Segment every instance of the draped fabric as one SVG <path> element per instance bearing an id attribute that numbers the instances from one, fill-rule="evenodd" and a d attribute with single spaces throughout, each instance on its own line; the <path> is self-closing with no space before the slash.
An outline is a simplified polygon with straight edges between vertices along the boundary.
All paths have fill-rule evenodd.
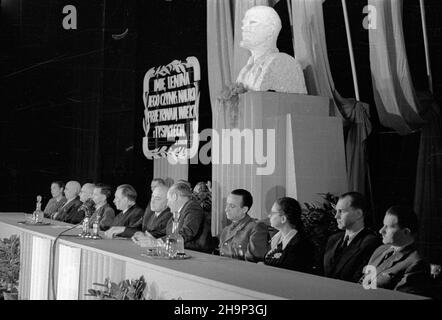
<path id="1" fill-rule="evenodd" d="M 291 11 L 293 19 L 294 53 L 296 58 L 302 65 L 309 94 L 330 97 L 331 115 L 345 118 L 344 124 L 348 132 L 345 144 L 346 148 L 346 156 L 348 183 L 349 190 L 356 191 L 366 194 L 367 161 L 365 141 L 371 132 L 371 123 L 369 119 L 369 109 L 368 104 L 351 99 L 345 99 L 341 97 L 335 88 L 333 79 L 331 74 L 327 51 L 323 13 L 323 0 L 291 0 Z"/>
<path id="2" fill-rule="evenodd" d="M 345 142 L 347 170 L 348 184 L 349 190 L 356 191 L 365 194 L 366 184 L 366 179 L 368 175 L 367 150 L 366 141 L 372 130 L 372 126 L 369 117 L 369 105 L 365 103 L 357 101 L 354 99 L 346 99 L 341 97 L 337 91 L 334 91 L 335 98 L 339 106 L 339 110 L 346 120 L 346 127 L 348 128 L 347 137 Z"/>
<path id="3" fill-rule="evenodd" d="M 429 95 L 425 96 L 424 95 L 420 98 L 420 102 L 427 112 L 423 116 L 424 120 L 428 120 L 428 124 L 421 129 L 420 144 L 417 167 L 414 207 L 419 219 L 420 227 L 419 241 L 422 252 L 429 258 L 431 263 L 442 264 L 442 238 L 441 234 L 442 226 L 442 134 L 442 120 L 440 112 L 440 107 Z"/>
<path id="4" fill-rule="evenodd" d="M 224 87 L 229 85 L 234 81 L 233 62 L 234 45 L 233 40 L 233 32 L 232 7 L 230 1 L 209 0 L 207 3 L 207 36 L 208 68 L 209 91 L 213 113 L 216 100 Z M 218 115 L 213 114 L 214 120 L 216 120 Z"/>
<path id="5" fill-rule="evenodd" d="M 401 135 L 409 134 L 415 129 L 425 123 L 419 115 L 420 107 L 414 89 L 410 73 L 406 54 L 402 22 L 402 13 L 403 7 L 402 0 L 393 0 L 389 1 L 379 0 L 369 0 L 368 3 L 376 8 L 376 28 L 369 30 L 370 60 L 374 97 L 380 121 L 385 126 L 393 129 Z"/>
<path id="6" fill-rule="evenodd" d="M 374 96 L 380 120 L 383 125 L 391 128 L 401 135 L 409 134 L 416 129 L 421 129 L 421 136 L 417 167 L 414 206 L 421 225 L 419 239 L 419 243 L 423 252 L 432 262 L 441 263 L 442 258 L 441 237 L 440 232 L 442 225 L 441 185 L 442 179 L 442 153 L 441 122 L 440 109 L 429 94 L 425 94 L 418 97 L 414 90 L 407 59 L 402 26 L 402 16 L 403 4 L 401 0 L 384 1 L 380 0 L 369 0 L 369 4 L 375 6 L 377 15 L 376 28 L 369 30 L 370 58 Z"/>
<path id="7" fill-rule="evenodd" d="M 175 164 L 170 164 L 167 158 L 161 158 L 159 159 L 154 159 L 154 164 L 153 177 L 157 178 L 170 179 L 176 181 L 181 179 L 188 180 L 188 165 L 187 161 L 181 161 Z"/>
<path id="8" fill-rule="evenodd" d="M 221 93 L 223 88 L 235 82 L 240 70 L 247 62 L 250 55 L 248 51 L 238 46 L 241 40 L 241 30 L 242 20 L 246 11 L 252 7 L 258 5 L 266 5 L 273 4 L 274 1 L 268 0 L 239 0 L 235 1 L 217 0 L 207 0 L 207 36 L 209 87 L 212 111 L 212 120 L 213 128 L 220 128 L 224 122 L 223 113 L 218 110 L 217 103 L 217 98 Z M 225 201 L 221 195 L 221 186 L 213 182 L 212 189 L 213 200 L 212 205 L 212 234 L 219 234 L 226 223 L 224 211 Z M 217 173 L 212 168 L 212 181 L 221 181 L 221 184 L 224 179 L 234 179 L 235 184 L 239 186 L 247 184 L 243 179 L 245 173 L 240 174 L 238 171 L 239 166 L 230 166 L 226 172 Z"/>
<path id="9" fill-rule="evenodd" d="M 339 114 L 335 108 L 333 97 L 334 84 L 330 69 L 327 51 L 323 13 L 323 0 L 291 0 L 291 9 L 293 24 L 294 51 L 296 59 L 300 62 L 303 69 L 308 93 L 311 95 L 329 96 L 334 116 Z"/>

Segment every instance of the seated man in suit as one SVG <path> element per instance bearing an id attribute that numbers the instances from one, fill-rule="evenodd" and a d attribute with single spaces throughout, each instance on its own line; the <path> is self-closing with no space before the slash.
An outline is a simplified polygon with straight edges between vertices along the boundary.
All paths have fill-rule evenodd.
<path id="1" fill-rule="evenodd" d="M 137 224 L 140 219 L 143 215 L 143 210 L 136 204 L 137 194 L 136 190 L 132 186 L 128 184 L 125 184 L 118 186 L 116 192 L 115 191 L 114 203 L 117 209 L 121 211 L 114 219 L 109 230 L 106 231 L 105 236 L 107 238 L 112 238 L 117 235 L 118 235 L 124 231 L 125 227 L 129 227 L 134 228 Z"/>
<path id="2" fill-rule="evenodd" d="M 383 288 L 421 295 L 425 295 L 429 293 L 430 276 L 430 265 L 418 254 L 416 243 L 416 237 L 418 229 L 418 220 L 416 215 L 411 208 L 399 206 L 393 206 L 387 210 L 383 222 L 383 226 L 380 230 L 382 237 L 383 245 L 378 248 L 372 255 L 365 270 L 365 274 L 361 281 L 364 286 L 371 286 L 375 288 Z"/>
<path id="3" fill-rule="evenodd" d="M 126 227 L 125 230 L 118 236 L 127 237 L 133 237 L 134 242 L 138 242 L 139 245 L 143 242 L 163 237 L 166 235 L 166 227 L 169 220 L 172 216 L 172 214 L 167 206 L 167 195 L 168 187 L 164 185 L 160 185 L 154 189 L 150 203 L 146 209 L 143 217 L 140 218 L 135 227 Z"/>
<path id="4" fill-rule="evenodd" d="M 48 202 L 44 209 L 44 217 L 49 218 L 59 210 L 66 202 L 67 201 L 65 195 L 64 197 L 64 192 L 65 184 L 61 181 L 55 181 L 51 183 L 51 185 L 50 189 L 52 197 Z"/>
<path id="5" fill-rule="evenodd" d="M 362 194 L 355 192 L 349 192 L 340 196 L 337 204 L 335 217 L 338 227 L 342 231 L 330 236 L 325 247 L 324 262 L 324 276 L 354 282 L 358 282 L 362 275 L 363 269 L 367 263 L 371 255 L 380 244 L 380 240 L 375 233 L 366 227 L 366 222 L 368 210 L 367 202 Z"/>
<path id="6" fill-rule="evenodd" d="M 212 240 L 210 226 L 208 223 L 202 208 L 196 201 L 192 199 L 192 191 L 188 184 L 178 182 L 171 186 L 167 193 L 167 203 L 173 215 L 168 221 L 166 228 L 166 236 L 153 241 L 139 241 L 133 238 L 134 242 L 142 246 L 164 246 L 167 235 L 172 234 L 173 220 L 178 221 L 178 231 L 184 240 L 184 247 L 187 249 L 205 252 L 210 252 L 213 250 L 212 245 Z"/>
<path id="7" fill-rule="evenodd" d="M 85 211 L 84 206 L 85 202 L 87 206 L 88 207 L 93 209 L 94 205 L 92 198 L 92 196 L 95 185 L 91 183 L 85 183 L 82 187 L 79 194 L 79 198 L 83 205 L 79 207 L 76 212 L 73 212 L 70 218 L 70 223 L 75 224 L 82 222 L 85 216 Z"/>
<path id="8" fill-rule="evenodd" d="M 69 223 L 72 223 L 71 219 L 76 215 L 78 209 L 82 203 L 78 197 L 81 187 L 80 183 L 76 181 L 69 181 L 66 185 L 64 191 L 65 196 L 68 201 L 54 214 L 53 219 Z"/>
<path id="9" fill-rule="evenodd" d="M 240 258 L 255 262 L 263 260 L 268 248 L 267 244 L 268 238 L 268 234 L 265 228 L 256 228 L 257 222 L 247 214 L 253 205 L 253 197 L 247 190 L 241 189 L 235 189 L 228 196 L 225 211 L 227 217 L 232 223 L 224 228 L 220 234 L 219 245 L 220 255 Z"/>
<path id="10" fill-rule="evenodd" d="M 168 191 L 167 195 L 168 205 L 173 215 L 178 222 L 178 231 L 184 239 L 184 247 L 187 249 L 205 252 L 211 252 L 213 248 L 211 247 L 212 243 L 211 231 L 204 212 L 199 203 L 192 199 L 192 191 L 187 183 L 174 183 Z M 166 234 L 169 235 L 172 233 L 173 221 L 172 217 L 168 222 L 166 228 Z M 164 241 L 165 237 L 161 240 Z"/>
<path id="11" fill-rule="evenodd" d="M 105 237 L 110 238 L 117 236 L 128 238 L 132 237 L 134 233 L 144 229 L 143 233 L 148 229 L 154 232 L 158 232 L 160 236 L 164 236 L 167 222 L 171 215 L 169 210 L 169 216 L 166 214 L 161 215 L 166 208 L 167 202 L 166 195 L 167 191 L 167 187 L 163 186 L 159 186 L 154 189 L 151 201 L 151 208 L 153 204 L 153 211 L 146 209 L 146 213 L 143 217 L 143 210 L 135 204 L 136 198 L 136 194 L 135 189 L 128 193 L 129 187 L 121 188 L 121 193 L 124 194 L 124 190 L 127 189 L 126 194 L 131 200 L 128 199 L 128 203 L 131 207 L 124 213 L 124 211 L 116 217 L 111 228 L 105 233 Z M 121 186 L 120 185 L 115 193 L 115 204 L 119 210 L 120 208 L 126 204 L 125 201 L 119 201 L 117 204 L 118 194 Z M 162 230 L 155 230 L 162 221 Z M 149 227 L 156 225 L 152 229 Z M 158 214 L 154 212 L 159 210 Z M 133 192 L 135 192 L 135 197 L 133 193 Z M 122 215 L 120 219 L 118 218 Z"/>
<path id="12" fill-rule="evenodd" d="M 168 206 L 174 216 L 168 221 L 166 228 L 166 234 L 168 235 L 172 234 L 173 220 L 174 217 L 178 222 L 178 231 L 184 239 L 184 245 L 186 249 L 207 252 L 212 252 L 212 242 L 211 229 L 203 210 L 197 201 L 192 199 L 192 190 L 188 183 L 178 182 L 171 186 L 167 193 Z M 165 237 L 161 238 L 164 242 Z"/>
<path id="13" fill-rule="evenodd" d="M 91 228 L 94 222 L 94 221 L 98 219 L 99 223 L 100 230 L 106 230 L 110 228 L 115 217 L 115 213 L 113 209 L 108 202 L 112 194 L 112 190 L 110 186 L 106 184 L 96 184 L 94 189 L 92 198 L 95 204 L 95 210 L 91 217 L 89 218 L 89 224 Z"/>

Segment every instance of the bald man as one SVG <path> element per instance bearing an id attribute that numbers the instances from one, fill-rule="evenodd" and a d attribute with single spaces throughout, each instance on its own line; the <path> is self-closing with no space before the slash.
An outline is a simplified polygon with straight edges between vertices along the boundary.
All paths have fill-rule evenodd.
<path id="1" fill-rule="evenodd" d="M 69 223 L 73 223 L 72 219 L 77 213 L 78 208 L 80 207 L 82 203 L 79 198 L 79 194 L 81 189 L 81 184 L 77 181 L 69 181 L 66 185 L 64 191 L 65 196 L 67 200 L 66 204 L 62 207 L 54 214 L 53 219 Z"/>
<path id="2" fill-rule="evenodd" d="M 82 187 L 79 195 L 80 201 L 84 204 L 87 200 L 92 198 L 94 187 L 95 189 L 95 185 L 91 183 L 85 183 Z"/>
<path id="3" fill-rule="evenodd" d="M 79 195 L 79 198 L 83 205 L 86 201 L 90 200 L 93 203 L 92 197 L 94 188 L 95 188 L 95 185 L 91 183 L 85 183 L 81 188 Z M 85 216 L 85 209 L 80 206 L 75 212 L 73 211 L 65 221 L 70 223 L 73 224 L 77 224 L 83 221 L 83 220 Z M 93 211 L 93 205 L 91 205 L 92 213 Z"/>

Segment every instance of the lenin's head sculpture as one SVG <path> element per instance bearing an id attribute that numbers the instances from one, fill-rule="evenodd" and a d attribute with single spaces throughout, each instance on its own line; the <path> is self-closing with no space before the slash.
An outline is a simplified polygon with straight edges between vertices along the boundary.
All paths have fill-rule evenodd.
<path id="1" fill-rule="evenodd" d="M 296 59 L 284 53 L 280 53 L 276 46 L 277 39 L 282 26 L 281 21 L 277 13 L 273 8 L 266 6 L 256 6 L 249 9 L 246 13 L 242 21 L 242 36 L 241 47 L 250 50 L 251 56 L 246 65 L 241 70 L 237 79 L 237 83 L 241 83 L 248 89 L 254 91 L 270 91 L 307 94 L 302 68 Z"/>
<path id="2" fill-rule="evenodd" d="M 241 47 L 251 50 L 258 50 L 262 48 L 272 48 L 276 49 L 276 42 L 281 28 L 281 21 L 277 13 L 273 8 L 266 6 L 255 6 L 247 11 L 242 21 L 242 36 Z"/>

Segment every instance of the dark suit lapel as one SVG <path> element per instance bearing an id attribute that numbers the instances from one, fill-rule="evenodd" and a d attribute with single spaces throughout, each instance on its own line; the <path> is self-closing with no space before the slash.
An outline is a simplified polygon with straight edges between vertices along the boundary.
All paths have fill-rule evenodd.
<path id="1" fill-rule="evenodd" d="M 362 229 L 350 243 L 348 247 L 345 249 L 340 258 L 335 268 L 335 273 L 339 273 L 344 266 L 348 263 L 350 259 L 357 255 L 360 250 L 360 248 L 361 240 L 365 237 L 366 231 L 366 229 Z M 342 244 L 342 239 L 336 243 Z"/>
<path id="2" fill-rule="evenodd" d="M 298 231 L 289 242 L 285 248 L 282 250 L 284 250 L 290 247 L 295 247 L 301 240 L 302 239 L 300 234 Z"/>
<path id="3" fill-rule="evenodd" d="M 184 222 L 184 219 L 187 214 L 187 208 L 191 203 L 192 200 L 190 199 L 185 203 L 180 212 L 179 221 L 179 230 L 181 230 Z"/>
<path id="4" fill-rule="evenodd" d="M 166 215 L 167 215 L 168 209 L 169 208 L 165 208 L 158 216 L 158 217 L 155 216 L 155 212 L 151 211 L 150 210 L 149 216 L 147 220 L 147 224 L 146 225 L 152 226 L 156 226 L 160 225 L 163 220 L 164 220 Z"/>
<path id="5" fill-rule="evenodd" d="M 352 258 L 356 255 L 357 255 L 360 250 L 360 246 L 352 241 L 342 254 L 335 268 L 335 272 L 338 273 L 342 270 L 349 261 Z"/>
<path id="6" fill-rule="evenodd" d="M 251 217 L 247 215 L 247 216 L 233 228 L 229 230 L 229 233 L 224 241 L 226 242 L 235 237 L 237 233 L 244 229 L 246 225 L 250 222 L 251 218 Z"/>
<path id="7" fill-rule="evenodd" d="M 63 212 L 68 212 L 73 205 L 74 205 L 75 201 L 75 199 L 71 201 L 63 207 Z"/>
<path id="8" fill-rule="evenodd" d="M 338 248 L 338 247 L 341 243 L 345 233 L 341 233 L 339 237 L 336 239 L 335 243 L 331 246 L 330 250 L 325 254 L 327 254 L 327 258 L 331 261 L 331 265 L 334 265 L 336 260 L 336 252 Z"/>
<path id="9" fill-rule="evenodd" d="M 391 268 L 396 264 L 406 258 L 411 252 L 415 250 L 415 246 L 416 245 L 412 244 L 404 248 L 387 259 L 384 263 L 379 266 L 382 268 L 378 268 L 378 273 L 383 272 L 383 271 Z M 383 257 L 384 255 L 388 250 L 386 250 L 382 256 Z"/>

